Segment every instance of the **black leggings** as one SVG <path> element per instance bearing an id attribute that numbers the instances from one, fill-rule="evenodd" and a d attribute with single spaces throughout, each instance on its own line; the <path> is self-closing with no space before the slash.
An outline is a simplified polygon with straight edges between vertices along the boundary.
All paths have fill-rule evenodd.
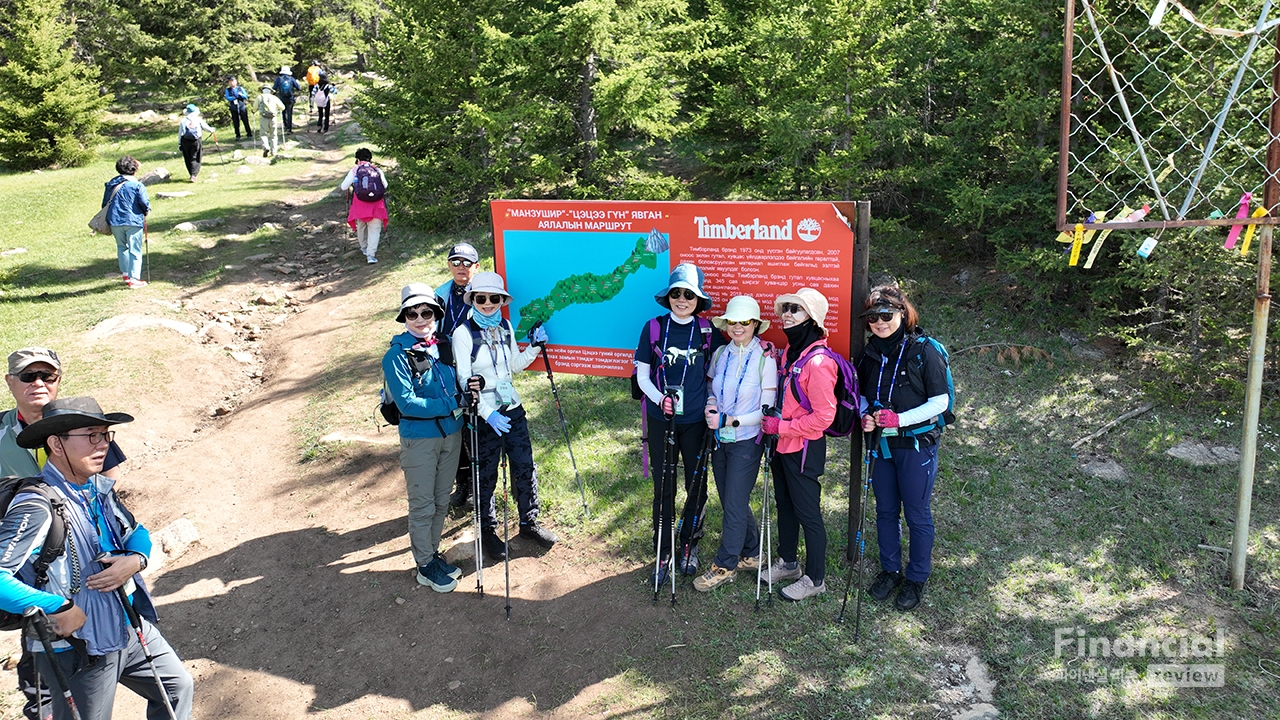
<path id="1" fill-rule="evenodd" d="M 799 529 L 803 526 L 806 546 L 805 573 L 815 585 L 821 585 L 825 578 L 825 560 L 827 537 L 820 504 L 821 494 L 820 476 L 824 473 L 826 442 L 824 437 L 808 442 L 807 450 L 791 453 L 775 453 L 772 463 L 779 534 L 778 554 L 786 562 L 795 562 L 798 558 Z"/>
<path id="2" fill-rule="evenodd" d="M 697 488 L 694 484 L 699 453 L 702 448 L 707 426 L 700 420 L 694 423 L 675 426 L 675 442 L 678 455 L 683 462 L 686 498 L 678 540 L 680 547 L 688 543 L 695 547 L 702 534 L 703 517 L 707 498 L 707 472 L 701 474 Z M 670 556 L 671 525 L 675 510 L 676 482 L 667 481 L 664 488 L 663 467 L 666 454 L 666 436 L 667 424 L 664 420 L 648 417 L 648 444 L 650 459 L 650 472 L 653 482 L 653 501 L 652 505 L 654 536 L 650 542 L 659 549 L 659 556 L 664 559 Z M 698 524 L 697 533 L 693 533 L 696 516 Z M 709 465 L 710 457 L 704 460 Z"/>

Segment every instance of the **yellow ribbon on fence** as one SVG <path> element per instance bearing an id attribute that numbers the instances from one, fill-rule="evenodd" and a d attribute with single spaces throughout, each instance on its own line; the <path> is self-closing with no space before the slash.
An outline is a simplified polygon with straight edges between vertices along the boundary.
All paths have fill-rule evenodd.
<path id="1" fill-rule="evenodd" d="M 1246 230 L 1240 252 L 1242 256 L 1247 254 L 1257 226 L 1250 224 Z M 1252 214 L 1252 218 L 1260 218 L 1268 214 L 1268 210 L 1264 205 L 1254 210 Z"/>
<path id="2" fill-rule="evenodd" d="M 1074 240 L 1072 246 L 1069 262 L 1070 267 L 1074 267 L 1078 265 L 1081 250 L 1084 240 L 1084 226 L 1081 222 L 1075 225 Z"/>
<path id="3" fill-rule="evenodd" d="M 1100 234 L 1085 262 L 1084 269 L 1091 269 L 1103 243 L 1112 231 L 1111 229 L 1107 229 Z M 1127 206 L 1123 206 L 1117 219 L 1122 221 L 1134 211 Z"/>

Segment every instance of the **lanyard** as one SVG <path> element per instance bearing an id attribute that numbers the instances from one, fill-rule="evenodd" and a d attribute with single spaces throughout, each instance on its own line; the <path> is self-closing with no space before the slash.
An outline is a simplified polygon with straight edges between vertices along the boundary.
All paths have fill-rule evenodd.
<path id="1" fill-rule="evenodd" d="M 690 322 L 691 330 L 688 343 L 685 350 L 691 352 L 698 329 L 697 317 L 693 317 Z M 668 314 L 664 330 L 662 346 L 662 350 L 665 358 L 666 347 L 669 339 L 669 334 L 672 315 Z M 687 375 L 687 371 L 691 362 L 691 356 L 687 354 L 682 372 L 680 382 L 674 387 L 683 387 Z M 663 379 L 666 383 L 666 371 L 665 362 L 663 362 Z"/>
<path id="2" fill-rule="evenodd" d="M 893 370 L 888 395 L 884 401 L 883 407 L 891 407 L 892 403 L 892 394 L 894 390 L 899 369 L 902 358 L 905 352 L 906 342 L 905 337 L 900 347 L 900 351 Z M 877 392 L 875 400 L 876 404 L 881 404 L 881 391 L 883 375 L 884 370 L 887 365 L 887 357 L 881 356 L 881 365 L 877 381 Z"/>
<path id="3" fill-rule="evenodd" d="M 459 321 L 468 308 L 465 302 L 460 303 L 460 307 L 456 313 L 453 311 L 455 298 L 459 297 L 451 288 L 448 302 L 449 322 L 448 331 L 450 332 L 458 326 Z"/>
<path id="4" fill-rule="evenodd" d="M 76 503 L 88 514 L 96 529 L 100 543 L 105 539 L 110 546 L 105 550 L 122 550 L 123 546 L 107 517 L 98 495 L 96 487 L 90 478 L 87 492 L 83 486 L 76 485 L 66 480 L 66 485 L 72 491 L 70 494 Z"/>
<path id="5" fill-rule="evenodd" d="M 740 398 L 740 390 L 748 367 L 752 364 L 751 361 L 755 354 L 753 347 L 746 352 L 735 387 L 734 398 L 732 403 L 728 403 L 721 410 L 721 414 L 733 415 L 737 414 L 736 406 Z M 727 357 L 724 366 L 724 371 L 719 379 L 720 395 L 724 392 L 725 381 L 728 379 L 730 362 L 731 358 Z M 726 357 L 732 354 L 731 348 L 727 348 Z"/>
<path id="6" fill-rule="evenodd" d="M 511 376 L 507 346 L 506 342 L 491 341 L 486 328 L 482 333 L 482 337 L 484 340 L 493 364 L 495 379 L 501 382 L 501 377 L 494 346 L 499 344 L 502 348 L 502 353 L 503 363 L 506 368 L 509 379 Z M 501 324 L 498 327 L 498 340 L 501 341 L 504 335 Z"/>

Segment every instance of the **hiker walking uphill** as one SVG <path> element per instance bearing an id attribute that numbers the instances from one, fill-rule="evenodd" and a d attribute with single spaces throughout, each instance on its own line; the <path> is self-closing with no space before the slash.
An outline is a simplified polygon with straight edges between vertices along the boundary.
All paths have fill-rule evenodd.
<path id="1" fill-rule="evenodd" d="M 648 428 L 648 452 L 654 486 L 652 509 L 654 548 L 656 552 L 655 585 L 664 584 L 673 552 L 671 537 L 675 511 L 676 481 L 675 476 L 665 477 L 665 464 L 675 469 L 675 457 L 668 458 L 666 436 L 661 430 L 674 420 L 674 448 L 684 462 L 686 498 L 684 518 L 701 518 L 707 494 L 695 487 L 699 453 L 703 447 L 707 426 L 704 416 L 707 394 L 708 364 L 713 353 L 727 341 L 699 314 L 711 308 L 712 300 L 702 289 L 704 278 L 703 272 L 691 263 L 682 263 L 672 270 L 667 287 L 654 296 L 656 302 L 671 312 L 650 320 L 642 327 L 635 356 L 637 385 L 643 396 L 642 406 Z M 692 522 L 681 522 L 679 541 L 679 570 L 688 575 L 697 575 L 698 563 L 696 546 L 701 534 Z"/>
<path id="2" fill-rule="evenodd" d="M 716 447 L 711 458 L 717 492 L 723 509 L 721 543 L 712 564 L 705 573 L 694 580 L 694 589 L 704 592 L 734 580 L 738 569 L 757 570 L 760 560 L 761 538 L 749 503 L 768 438 L 761 437 L 762 407 L 775 405 L 777 389 L 777 362 L 772 345 L 757 336 L 769 328 L 770 322 L 760 318 L 759 303 L 750 296 L 738 296 L 730 300 L 723 315 L 712 319 L 713 326 L 727 334 L 731 342 L 714 353 L 708 366 L 709 388 L 704 416 L 709 429 L 716 434 Z"/>
<path id="3" fill-rule="evenodd" d="M 312 95 L 312 101 L 318 112 L 317 121 L 317 132 L 322 133 L 328 132 L 330 125 L 331 112 L 335 99 L 337 88 L 329 80 L 327 75 L 321 75 Z"/>
<path id="4" fill-rule="evenodd" d="M 184 110 L 184 117 L 180 120 L 178 133 L 179 143 L 179 148 L 183 155 L 190 182 L 196 182 L 201 168 L 203 144 L 203 133 L 215 133 L 214 128 L 207 124 L 201 116 L 199 108 L 193 104 L 188 104 Z"/>
<path id="5" fill-rule="evenodd" d="M 106 182 L 101 207 L 107 207 L 107 220 L 117 243 L 117 258 L 122 281 L 130 288 L 139 288 L 148 284 L 142 279 L 143 250 L 146 239 L 146 217 L 151 210 L 146 186 L 135 178 L 140 164 L 132 156 L 125 156 L 116 161 L 117 176 Z"/>
<path id="6" fill-rule="evenodd" d="M 248 115 L 248 92 L 239 85 L 236 77 L 229 77 L 227 86 L 224 90 L 223 95 L 228 104 L 237 141 L 241 139 L 241 124 L 243 124 L 244 132 L 249 139 L 253 138 Z"/>
<path id="7" fill-rule="evenodd" d="M 382 230 L 388 221 L 385 199 L 387 180 L 384 173 L 372 163 L 372 152 L 367 148 L 360 148 L 355 153 L 356 165 L 349 171 L 340 185 L 340 189 L 348 193 L 350 202 L 347 223 L 356 231 L 360 249 L 365 254 L 368 265 L 377 263 L 376 255 Z"/>
<path id="8" fill-rule="evenodd" d="M 297 92 L 302 87 L 293 76 L 291 68 L 284 65 L 272 86 L 274 93 L 282 103 L 284 108 L 282 114 L 284 129 L 286 133 L 293 134 L 293 110 Z"/>
<path id="9" fill-rule="evenodd" d="M 284 106 L 280 99 L 272 95 L 272 85 L 263 84 L 256 106 L 259 117 L 260 137 L 263 147 L 263 157 L 267 157 L 277 154 L 281 138 L 282 119 L 284 110 Z"/>
<path id="10" fill-rule="evenodd" d="M 73 711 L 62 693 L 69 693 L 81 717 L 99 720 L 110 718 L 117 684 L 123 684 L 147 700 L 149 718 L 175 717 L 182 720 L 190 718 L 193 696 L 193 680 L 154 624 L 157 613 L 141 575 L 153 546 L 148 532 L 123 505 L 110 478 L 100 474 L 112 435 L 111 427 L 134 419 L 123 413 L 104 414 L 92 397 L 57 399 L 44 407 L 41 419 L 27 426 L 16 439 L 21 448 L 43 449 L 48 458 L 37 484 L 20 486 L 0 524 L 0 543 L 6 550 L 0 558 L 0 610 L 20 614 L 30 611 L 42 643 L 26 637 L 24 646 L 33 653 L 39 675 L 51 682 L 54 720 L 71 719 Z M 42 552 L 56 528 L 66 529 L 55 559 Z"/>
<path id="11" fill-rule="evenodd" d="M 452 341 L 458 376 L 466 380 L 479 375 L 483 380 L 478 401 L 478 415 L 486 421 L 479 428 L 479 496 L 474 500 L 481 517 L 482 543 L 485 554 L 495 561 L 505 559 L 508 551 L 506 542 L 495 532 L 498 524 L 494 500 L 500 453 L 509 459 L 519 515 L 519 535 L 550 549 L 557 541 L 556 535 L 539 524 L 538 485 L 525 409 L 513 384 L 513 374 L 522 371 L 538 357 L 538 344 L 549 341 L 546 332 L 540 326 L 530 333 L 530 345 L 521 353 L 510 321 L 502 317 L 500 308 L 513 300 L 505 290 L 503 279 L 495 272 L 482 272 L 475 275 L 464 298 L 472 307 L 465 322 L 454 330 Z"/>
<path id="12" fill-rule="evenodd" d="M 813 288 L 801 288 L 794 293 L 781 295 L 775 301 L 775 308 L 789 342 L 783 352 L 778 391 L 782 399 L 780 413 L 764 417 L 763 432 L 779 437 L 772 465 L 779 534 L 778 558 L 767 571 L 770 582 L 794 579 L 798 581 L 778 591 L 783 600 L 798 601 L 825 592 L 825 560 L 827 537 L 821 509 L 821 477 L 825 468 L 826 445 L 825 432 L 835 419 L 837 407 L 835 392 L 839 370 L 836 361 L 820 349 L 826 347 L 826 330 L 823 323 L 828 309 L 828 299 Z M 799 530 L 804 529 L 806 560 L 802 570 L 798 561 Z M 808 401 L 808 408 L 799 400 L 801 391 Z"/>
<path id="13" fill-rule="evenodd" d="M 952 392 L 945 350 L 918 327 L 918 311 L 897 286 L 879 286 L 872 289 L 863 314 L 871 334 L 857 366 L 862 390 L 862 430 L 870 433 L 879 429 L 879 442 L 870 449 L 876 460 L 870 481 L 876 498 L 876 522 L 881 568 L 868 590 L 878 601 L 885 601 L 896 589 L 895 607 L 906 612 L 919 606 L 931 569 L 931 556 L 935 533 L 930 500 L 938 467 L 939 443 L 945 424 L 951 422 Z M 904 517 L 909 529 L 909 560 L 903 568 L 899 516 Z"/>
<path id="14" fill-rule="evenodd" d="M 442 361 L 457 368 L 452 347 L 452 334 L 456 328 L 464 324 L 471 307 L 465 299 L 468 286 L 478 271 L 478 252 L 470 243 L 458 243 L 451 248 L 446 261 L 446 266 L 452 278 L 435 289 L 435 294 L 444 311 L 443 318 L 437 323 L 436 330 L 437 343 Z M 465 509 L 472 495 L 471 461 L 469 443 L 463 443 L 462 458 L 459 463 L 456 480 L 456 487 L 450 498 L 451 507 Z"/>
<path id="15" fill-rule="evenodd" d="M 412 284 L 402 288 L 399 313 L 395 320 L 404 323 L 405 331 L 395 336 L 381 362 L 387 393 L 399 409 L 400 463 L 404 474 L 408 504 L 408 531 L 419 583 L 442 593 L 454 590 L 463 571 L 444 560 L 438 549 L 449 506 L 449 496 L 460 459 L 462 421 L 455 412 L 459 407 L 458 383 L 454 369 L 440 359 L 435 338 L 435 326 L 444 313 L 429 285 Z"/>
<path id="16" fill-rule="evenodd" d="M 309 101 L 314 108 L 314 99 L 317 87 L 320 82 L 320 78 L 324 71 L 320 64 L 320 60 L 313 60 L 307 70 L 304 77 L 308 87 Z"/>

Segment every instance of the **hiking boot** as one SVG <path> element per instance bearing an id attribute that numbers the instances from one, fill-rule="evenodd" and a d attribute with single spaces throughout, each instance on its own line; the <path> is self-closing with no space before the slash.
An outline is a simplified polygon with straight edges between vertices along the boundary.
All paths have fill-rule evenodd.
<path id="1" fill-rule="evenodd" d="M 909 580 L 905 580 L 902 584 L 894 603 L 896 608 L 901 611 L 908 611 L 912 610 L 920 604 L 924 593 L 925 582 L 918 582 Z"/>
<path id="2" fill-rule="evenodd" d="M 499 536 L 491 529 L 483 532 L 481 539 L 484 552 L 489 558 L 495 561 L 500 561 L 506 559 L 507 555 L 507 546 Z"/>
<path id="3" fill-rule="evenodd" d="M 868 590 L 872 597 L 881 602 L 886 601 L 891 592 L 903 583 L 903 576 L 901 572 L 890 572 L 882 570 L 873 581 Z"/>
<path id="4" fill-rule="evenodd" d="M 698 575 L 699 561 L 696 549 L 691 549 L 687 556 L 683 557 L 679 563 L 679 569 L 681 574 L 689 576 Z"/>
<path id="5" fill-rule="evenodd" d="M 794 563 L 788 563 L 779 556 L 774 562 L 764 573 L 764 579 L 769 582 L 776 583 L 790 579 L 797 579 L 801 577 L 803 573 L 799 566 L 798 561 Z"/>
<path id="6" fill-rule="evenodd" d="M 470 489 L 457 488 L 450 496 L 449 506 L 456 509 L 467 509 L 465 506 L 471 505 L 470 500 Z"/>
<path id="7" fill-rule="evenodd" d="M 721 567 L 713 563 L 708 571 L 693 580 L 693 587 L 700 592 L 707 592 L 727 583 L 735 582 L 736 571 Z"/>
<path id="8" fill-rule="evenodd" d="M 454 579 L 460 579 L 463 573 L 461 569 L 448 563 L 440 553 L 436 552 L 432 560 L 445 574 Z"/>
<path id="9" fill-rule="evenodd" d="M 370 255 L 368 256 L 367 257 L 367 264 L 376 264 L 378 261 L 376 257 L 371 255 Z"/>
<path id="10" fill-rule="evenodd" d="M 664 559 L 658 568 L 650 571 L 649 582 L 650 587 L 657 586 L 659 589 L 669 581 L 669 570 L 670 564 L 669 560 Z"/>
<path id="11" fill-rule="evenodd" d="M 550 549 L 559 539 L 553 532 L 535 523 L 521 524 L 519 532 L 520 537 L 532 540 L 536 542 L 544 548 Z"/>
<path id="12" fill-rule="evenodd" d="M 747 570 L 754 571 L 758 569 L 760 564 L 760 560 L 759 556 L 743 556 L 739 558 L 737 569 L 740 570 Z"/>
<path id="13" fill-rule="evenodd" d="M 419 567 L 417 573 L 417 583 L 430 587 L 437 592 L 442 593 L 451 592 L 458 584 L 457 580 L 445 573 L 438 563 L 433 560 L 426 565 Z"/>
<path id="14" fill-rule="evenodd" d="M 806 574 L 796 582 L 779 591 L 779 595 L 785 600 L 793 602 L 801 601 L 805 599 L 825 592 L 825 582 L 815 586 L 810 578 Z"/>

